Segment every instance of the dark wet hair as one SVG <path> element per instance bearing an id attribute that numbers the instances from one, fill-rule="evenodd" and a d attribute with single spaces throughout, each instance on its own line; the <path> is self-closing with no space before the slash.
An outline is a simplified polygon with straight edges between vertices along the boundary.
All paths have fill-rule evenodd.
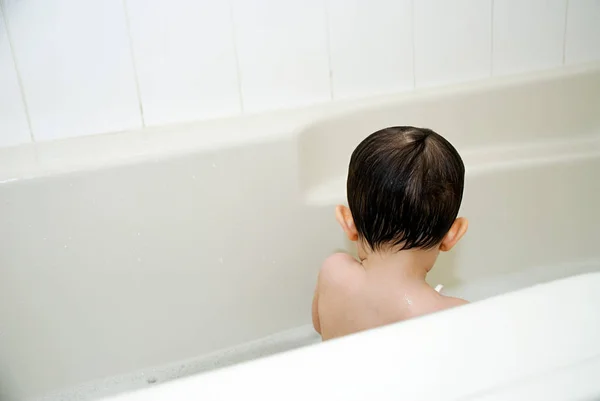
<path id="1" fill-rule="evenodd" d="M 360 143 L 351 156 L 347 185 L 348 204 L 360 239 L 364 241 L 374 250 L 390 247 L 399 250 L 415 248 L 429 249 L 440 243 L 457 217 L 463 194 L 465 169 L 462 159 L 454 147 L 443 137 L 429 129 L 406 126 L 388 128 L 375 132 Z"/>

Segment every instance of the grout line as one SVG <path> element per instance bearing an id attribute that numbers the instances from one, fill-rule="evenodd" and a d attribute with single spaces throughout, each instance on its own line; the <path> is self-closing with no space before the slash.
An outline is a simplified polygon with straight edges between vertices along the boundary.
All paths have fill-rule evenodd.
<path id="1" fill-rule="evenodd" d="M 494 77 L 494 56 L 493 58 L 494 52 L 494 10 L 495 0 L 491 0 L 491 29 L 490 42 L 491 40 L 490 47 L 490 77 Z"/>
<path id="2" fill-rule="evenodd" d="M 138 101 L 139 110 L 142 124 L 142 127 L 146 127 L 143 105 L 140 86 L 137 66 L 134 54 L 133 39 L 131 29 L 130 19 L 126 2 L 128 0 L 122 0 L 123 9 L 126 22 L 126 27 L 128 36 L 129 46 L 132 64 L 134 72 L 134 79 Z"/>
<path id="3" fill-rule="evenodd" d="M 412 54 L 413 86 L 413 90 L 416 90 L 416 48 L 415 44 L 416 34 L 416 29 L 415 6 L 415 0 L 411 0 L 411 17 L 412 47 Z"/>
<path id="4" fill-rule="evenodd" d="M 324 9 L 325 15 L 325 24 L 326 44 L 326 48 L 328 60 L 328 67 L 329 71 L 328 72 L 330 91 L 330 100 L 334 101 L 335 97 L 335 93 L 334 89 L 333 78 L 332 59 L 331 52 L 331 45 L 330 22 L 330 16 L 328 4 L 328 0 L 323 0 Z"/>
<path id="5" fill-rule="evenodd" d="M 240 111 L 243 115 L 245 110 L 244 102 L 242 82 L 242 78 L 241 69 L 238 51 L 235 25 L 234 14 L 233 0 L 228 1 L 229 6 L 231 27 L 234 55 L 235 62 L 236 68 L 237 82 L 239 101 Z"/>
<path id="6" fill-rule="evenodd" d="M 33 132 L 30 114 L 26 98 L 23 82 L 20 71 L 18 67 L 16 55 L 14 49 L 11 33 L 9 32 L 8 19 L 5 5 L 4 1 L 0 0 L 0 13 L 2 17 L 4 24 L 10 51 L 13 62 L 14 67 L 21 96 L 21 101 L 23 106 L 26 119 L 29 131 L 29 135 L 32 142 L 36 142 Z"/>
<path id="7" fill-rule="evenodd" d="M 565 17 L 564 25 L 563 40 L 563 45 L 562 64 L 565 65 L 566 63 L 566 57 L 567 37 L 567 33 L 568 17 L 570 5 L 570 0 L 567 0 L 566 4 Z"/>

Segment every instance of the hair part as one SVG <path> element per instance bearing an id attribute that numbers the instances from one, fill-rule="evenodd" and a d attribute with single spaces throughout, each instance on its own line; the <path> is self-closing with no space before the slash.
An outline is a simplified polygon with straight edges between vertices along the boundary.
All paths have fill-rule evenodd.
<path id="1" fill-rule="evenodd" d="M 360 143 L 351 156 L 347 184 L 348 203 L 359 237 L 374 251 L 389 247 L 400 250 L 415 248 L 430 249 L 441 242 L 457 217 L 463 194 L 465 169 L 462 159 L 454 147 L 443 137 L 429 129 L 406 126 L 388 128 L 375 132 Z"/>

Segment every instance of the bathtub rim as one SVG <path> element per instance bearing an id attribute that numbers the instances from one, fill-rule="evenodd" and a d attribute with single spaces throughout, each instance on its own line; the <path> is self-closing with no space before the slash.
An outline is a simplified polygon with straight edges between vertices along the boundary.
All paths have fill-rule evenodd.
<path id="1" fill-rule="evenodd" d="M 189 123 L 144 128 L 138 130 L 118 132 L 32 143 L 0 149 L 0 184 L 83 170 L 94 170 L 109 167 L 131 164 L 189 154 L 201 151 L 214 151 L 224 148 L 237 147 L 267 141 L 298 138 L 301 133 L 322 122 L 348 113 L 391 104 L 400 106 L 405 103 L 419 100 L 446 98 L 459 93 L 478 93 L 500 88 L 520 86 L 525 83 L 542 82 L 580 75 L 600 73 L 600 62 L 589 63 L 515 75 L 497 76 L 479 80 L 438 87 L 418 88 L 410 92 L 402 92 L 365 98 L 338 100 L 302 108 L 283 110 Z"/>

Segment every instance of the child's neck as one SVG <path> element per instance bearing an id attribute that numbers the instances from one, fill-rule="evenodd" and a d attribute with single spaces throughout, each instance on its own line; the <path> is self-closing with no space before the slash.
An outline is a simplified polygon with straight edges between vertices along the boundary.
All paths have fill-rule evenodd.
<path id="1" fill-rule="evenodd" d="M 425 280 L 426 275 L 432 268 L 439 252 L 435 249 L 430 250 L 416 249 L 410 249 L 399 251 L 368 251 L 359 252 L 361 263 L 366 270 L 380 271 L 381 273 L 399 276 L 405 279 Z"/>

